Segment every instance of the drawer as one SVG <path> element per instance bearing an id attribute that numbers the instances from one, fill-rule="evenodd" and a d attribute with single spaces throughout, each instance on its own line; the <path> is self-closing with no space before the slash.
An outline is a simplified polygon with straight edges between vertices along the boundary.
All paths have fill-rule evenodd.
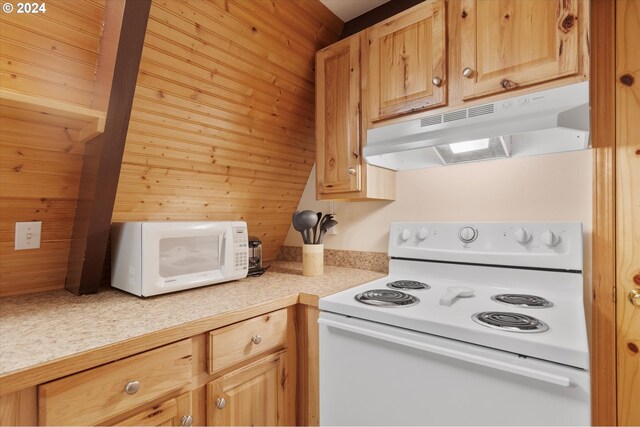
<path id="1" fill-rule="evenodd" d="M 185 340 L 54 381 L 39 386 L 39 425 L 92 425 L 117 415 L 189 384 L 192 372 L 192 349 L 191 340 Z"/>
<path id="2" fill-rule="evenodd" d="M 288 318 L 288 310 L 284 309 L 253 318 L 209 332 L 209 351 L 209 373 L 214 373 L 264 352 L 284 345 L 286 341 Z"/>

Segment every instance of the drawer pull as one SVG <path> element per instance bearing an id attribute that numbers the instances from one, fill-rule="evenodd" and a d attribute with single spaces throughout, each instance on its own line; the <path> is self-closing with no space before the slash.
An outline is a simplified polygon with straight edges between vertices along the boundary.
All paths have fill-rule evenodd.
<path id="1" fill-rule="evenodd" d="M 256 345 L 260 344 L 262 340 L 262 337 L 260 335 L 256 335 L 251 338 L 251 341 Z"/>
<path id="2" fill-rule="evenodd" d="M 140 382 L 138 381 L 131 381 L 126 384 L 124 389 L 127 394 L 132 395 L 136 393 L 140 390 Z"/>
<path id="3" fill-rule="evenodd" d="M 193 417 L 190 415 L 186 415 L 181 418 L 181 426 L 186 427 L 191 427 L 193 423 Z"/>
<path id="4" fill-rule="evenodd" d="M 221 397 L 216 400 L 216 407 L 219 409 L 223 409 L 226 407 L 227 403 L 226 399 L 222 397 Z"/>

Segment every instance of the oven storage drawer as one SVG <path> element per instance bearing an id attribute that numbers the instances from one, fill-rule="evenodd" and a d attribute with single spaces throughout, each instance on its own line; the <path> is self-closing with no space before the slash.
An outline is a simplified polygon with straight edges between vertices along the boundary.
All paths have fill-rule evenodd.
<path id="1" fill-rule="evenodd" d="M 209 340 L 208 344 L 209 352 L 208 359 L 209 373 L 213 374 L 262 353 L 285 345 L 288 321 L 288 309 L 283 309 L 265 314 L 257 317 L 209 332 Z"/>
<path id="2" fill-rule="evenodd" d="M 321 311 L 320 318 L 320 420 L 322 425 L 586 425 L 590 423 L 590 390 L 588 373 L 583 370 L 462 342 Z"/>
<path id="3" fill-rule="evenodd" d="M 192 347 L 191 340 L 185 340 L 165 346 L 44 384 L 39 387 L 39 425 L 94 425 L 172 392 L 176 392 L 190 383 L 192 369 Z"/>

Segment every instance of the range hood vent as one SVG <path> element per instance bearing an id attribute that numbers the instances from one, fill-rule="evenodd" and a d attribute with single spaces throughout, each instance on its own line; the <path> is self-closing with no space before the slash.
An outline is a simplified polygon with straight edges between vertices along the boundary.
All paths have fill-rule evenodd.
<path id="1" fill-rule="evenodd" d="M 438 114 L 438 115 L 429 116 L 421 119 L 420 122 L 420 126 L 422 127 L 433 126 L 431 125 L 441 124 L 443 119 L 442 114 Z"/>
<path id="2" fill-rule="evenodd" d="M 483 115 L 491 114 L 495 112 L 495 108 L 494 104 L 488 104 L 486 105 L 485 105 L 474 107 L 468 109 L 468 117 L 475 117 Z"/>
<path id="3" fill-rule="evenodd" d="M 367 135 L 367 145 L 364 149 L 364 155 L 368 163 L 395 170 L 413 169 L 454 164 L 464 162 L 543 154 L 584 149 L 589 147 L 589 90 L 588 81 L 549 90 L 502 100 L 495 102 L 434 115 L 368 130 Z"/>

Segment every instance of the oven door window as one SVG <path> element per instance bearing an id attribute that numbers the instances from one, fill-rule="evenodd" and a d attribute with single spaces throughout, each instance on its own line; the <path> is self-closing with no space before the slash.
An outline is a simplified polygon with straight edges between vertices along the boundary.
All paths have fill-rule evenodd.
<path id="1" fill-rule="evenodd" d="M 165 278 L 188 274 L 198 273 L 219 270 L 220 266 L 220 236 L 216 235 L 210 235 L 208 236 L 192 236 L 186 237 L 164 238 L 160 239 L 159 244 L 160 259 L 159 268 L 159 273 L 161 277 Z"/>

